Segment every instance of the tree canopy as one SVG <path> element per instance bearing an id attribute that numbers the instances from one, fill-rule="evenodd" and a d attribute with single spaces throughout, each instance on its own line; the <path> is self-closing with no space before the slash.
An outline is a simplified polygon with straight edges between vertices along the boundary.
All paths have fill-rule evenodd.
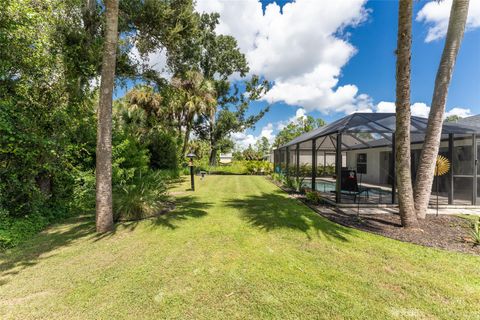
<path id="1" fill-rule="evenodd" d="M 0 0 L 0 141 L 0 229 L 3 233 L 0 246 L 13 241 L 1 228 L 30 218 L 28 225 L 35 230 L 69 212 L 91 209 L 94 205 L 95 165 L 95 149 L 98 91 L 106 29 L 105 7 L 103 1 L 85 0 Z M 114 208 L 117 212 L 126 206 L 114 199 L 132 199 L 130 206 L 139 202 L 140 188 L 146 187 L 138 181 L 155 181 L 154 170 L 180 171 L 185 153 L 191 149 L 215 160 L 217 152 L 233 148 L 230 134 L 251 127 L 266 113 L 266 109 L 254 115 L 248 113 L 249 102 L 258 98 L 268 90 L 268 82 L 255 76 L 246 77 L 250 69 L 233 36 L 217 35 L 215 30 L 219 22 L 218 14 L 196 13 L 193 0 L 163 0 L 147 1 L 123 0 L 119 2 L 118 27 L 119 37 L 116 56 L 115 81 L 117 87 L 129 85 L 133 79 L 138 85 L 113 104 L 113 178 Z M 165 68 L 161 70 L 148 62 L 148 56 L 164 52 L 167 59 Z M 230 80 L 233 75 L 240 80 L 241 91 L 235 87 Z M 158 194 L 151 193 L 153 202 L 158 201 Z"/>
<path id="2" fill-rule="evenodd" d="M 293 121 L 289 123 L 282 129 L 280 131 L 276 137 L 273 146 L 277 148 L 285 144 L 304 133 L 308 132 L 323 126 L 327 123 L 323 119 L 319 118 L 315 119 L 314 117 L 310 116 L 306 116 L 304 117 L 299 117 Z"/>

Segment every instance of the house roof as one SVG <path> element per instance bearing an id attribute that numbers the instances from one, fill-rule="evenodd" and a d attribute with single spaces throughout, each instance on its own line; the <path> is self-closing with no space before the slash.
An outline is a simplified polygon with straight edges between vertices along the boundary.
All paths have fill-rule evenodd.
<path id="1" fill-rule="evenodd" d="M 461 118 L 455 123 L 472 126 L 479 127 L 480 127 L 480 115 L 475 115 L 469 117 Z"/>
<path id="2" fill-rule="evenodd" d="M 372 144 L 379 145 L 373 141 L 385 139 L 383 140 L 390 142 L 395 131 L 396 113 L 354 113 L 329 124 L 306 133 L 294 139 L 280 147 L 280 148 L 294 145 L 311 140 L 339 133 L 345 134 L 345 138 L 342 137 L 342 143 L 349 148 L 357 147 L 359 145 L 363 145 L 368 147 Z M 459 123 L 444 123 L 442 127 L 442 134 L 469 134 L 476 133 L 480 134 L 480 126 L 475 126 Z M 427 124 L 427 119 L 421 117 L 411 116 L 411 135 L 422 135 L 426 132 Z M 334 141 L 330 141 L 328 148 L 334 147 Z"/>
<path id="3" fill-rule="evenodd" d="M 225 154 L 220 154 L 220 158 L 232 158 L 233 156 L 233 154 L 231 153 L 227 153 Z"/>

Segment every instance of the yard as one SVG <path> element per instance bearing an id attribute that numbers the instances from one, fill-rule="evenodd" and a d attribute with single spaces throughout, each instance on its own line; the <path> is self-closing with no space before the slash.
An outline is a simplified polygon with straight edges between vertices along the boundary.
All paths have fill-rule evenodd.
<path id="1" fill-rule="evenodd" d="M 480 257 L 437 250 L 400 242 L 331 223 L 284 193 L 265 178 L 256 176 L 209 176 L 203 181 L 197 180 L 197 192 L 189 192 L 187 181 L 174 188 L 177 205 L 175 210 L 157 219 L 118 225 L 114 233 L 99 237 L 95 234 L 93 218 L 88 216 L 53 226 L 30 241 L 0 256 L 0 319 L 120 319 L 124 318 L 151 319 L 243 319 L 248 318 L 303 319 L 480 319 Z"/>

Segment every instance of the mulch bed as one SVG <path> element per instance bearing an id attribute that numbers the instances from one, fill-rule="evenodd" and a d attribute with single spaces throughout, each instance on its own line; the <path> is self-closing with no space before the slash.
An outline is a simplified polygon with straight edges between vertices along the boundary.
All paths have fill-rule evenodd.
<path id="1" fill-rule="evenodd" d="M 278 186 L 285 191 L 290 194 L 291 197 L 296 198 L 304 203 L 322 216 L 341 225 L 358 229 L 401 241 L 408 242 L 420 245 L 476 255 L 480 255 L 480 246 L 474 246 L 470 240 L 471 221 L 454 215 L 427 215 L 426 219 L 419 221 L 419 229 L 406 229 L 402 228 L 400 218 L 398 214 L 387 213 L 383 214 L 366 214 L 361 212 L 359 215 L 355 214 L 346 213 L 341 210 L 331 206 L 315 205 L 308 203 L 304 196 L 287 189 L 274 182 Z"/>
<path id="2" fill-rule="evenodd" d="M 326 210 L 320 206 L 314 206 L 315 211 L 330 220 L 339 224 L 350 227 L 373 233 L 401 241 L 413 243 L 425 246 L 466 253 L 480 255 L 480 246 L 476 246 L 471 243 L 469 234 L 471 222 L 466 219 L 452 215 L 427 215 L 426 219 L 419 221 L 419 229 L 406 229 L 402 228 L 399 215 L 390 213 L 386 214 L 362 214 L 358 215 L 347 214 L 338 209 L 330 210 Z"/>

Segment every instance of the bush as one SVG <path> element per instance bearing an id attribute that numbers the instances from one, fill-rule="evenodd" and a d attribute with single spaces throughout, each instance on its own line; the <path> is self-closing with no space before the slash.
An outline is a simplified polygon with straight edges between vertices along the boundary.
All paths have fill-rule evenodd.
<path id="1" fill-rule="evenodd" d="M 209 169 L 210 173 L 221 174 L 236 174 L 241 175 L 248 174 L 248 169 L 247 164 L 246 166 L 247 161 L 235 161 L 229 164 L 212 167 L 209 167 Z"/>
<path id="2" fill-rule="evenodd" d="M 321 197 L 320 196 L 317 192 L 313 191 L 310 191 L 306 193 L 306 197 L 307 201 L 313 204 L 317 205 L 321 203 L 322 201 Z"/>
<path id="3" fill-rule="evenodd" d="M 125 220 L 137 220 L 157 215 L 164 206 L 164 203 L 167 198 L 166 193 L 166 187 L 165 180 L 160 171 L 146 173 L 136 175 L 127 183 L 118 185 L 114 188 L 113 201 L 114 221 Z"/>
<path id="4" fill-rule="evenodd" d="M 470 233 L 471 233 L 472 240 L 475 245 L 480 245 L 480 218 L 477 218 L 472 224 L 472 229 Z"/>
<path id="5" fill-rule="evenodd" d="M 112 185 L 125 184 L 136 175 L 144 173 L 150 170 L 149 161 L 150 163 L 149 153 L 147 149 L 132 137 L 126 137 L 117 144 L 113 146 L 112 155 Z"/>
<path id="6" fill-rule="evenodd" d="M 0 249 L 4 249 L 12 247 L 29 238 L 40 231 L 47 226 L 50 221 L 46 218 L 39 214 L 26 215 L 26 216 L 19 218 L 14 218 L 9 215 L 7 210 L 3 208 L 0 208 Z"/>
<path id="7" fill-rule="evenodd" d="M 254 160 L 250 161 L 246 161 L 246 165 L 248 173 L 251 174 L 269 174 L 274 171 L 273 170 L 273 164 L 267 161 L 263 161 Z"/>
<path id="8" fill-rule="evenodd" d="M 273 173 L 272 172 L 271 177 L 274 182 L 280 183 L 283 181 L 283 177 L 282 174 L 278 173 Z"/>
<path id="9" fill-rule="evenodd" d="M 72 199 L 71 208 L 73 212 L 78 214 L 93 213 L 95 212 L 95 182 L 96 180 L 94 171 L 78 171 L 76 175 L 74 190 L 75 197 Z"/>
<path id="10" fill-rule="evenodd" d="M 157 132 L 151 135 L 148 148 L 150 152 L 150 164 L 153 169 L 162 169 L 177 170 L 179 165 L 178 161 L 177 146 L 175 139 L 170 135 L 166 133 L 161 132 Z"/>
<path id="11" fill-rule="evenodd" d="M 114 211 L 115 219 L 127 220 L 134 219 L 139 219 L 152 213 L 162 205 L 159 203 L 165 199 L 166 189 L 166 183 L 170 180 L 178 178 L 179 174 L 177 169 L 155 170 L 150 169 L 149 164 L 149 156 L 148 150 L 137 141 L 131 138 L 127 138 L 114 146 L 112 153 L 113 157 L 112 162 L 112 178 Z M 74 190 L 75 196 L 72 205 L 76 212 L 89 213 L 93 213 L 95 209 L 95 173 L 91 171 L 82 172 L 78 171 Z"/>
<path id="12" fill-rule="evenodd" d="M 240 161 L 233 161 L 232 163 L 213 167 L 203 163 L 200 161 L 195 162 L 196 169 L 196 173 L 203 171 L 208 171 L 214 174 L 241 174 L 239 175 L 248 174 L 263 174 L 267 175 L 273 173 L 273 164 L 267 161 L 247 160 L 242 160 Z"/>
<path id="13" fill-rule="evenodd" d="M 289 189 L 294 190 L 296 191 L 298 188 L 299 187 L 297 181 L 294 177 L 289 176 L 285 176 L 284 179 L 283 183 L 285 187 Z"/>

